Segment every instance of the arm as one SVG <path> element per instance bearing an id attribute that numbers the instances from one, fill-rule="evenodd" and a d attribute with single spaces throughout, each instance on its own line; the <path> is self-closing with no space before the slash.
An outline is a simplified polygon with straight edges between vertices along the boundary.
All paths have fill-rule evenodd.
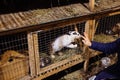
<path id="1" fill-rule="evenodd" d="M 93 41 L 91 42 L 92 44 L 93 45 L 89 46 L 90 48 L 96 50 L 100 51 L 104 53 L 108 53 L 107 54 L 118 52 L 117 51 L 119 47 L 117 43 L 118 40 L 116 40 L 116 41 L 108 43 L 101 43 Z"/>
<path id="2" fill-rule="evenodd" d="M 88 46 L 92 49 L 100 51 L 104 53 L 108 53 L 108 54 L 117 52 L 118 48 L 120 48 L 120 39 L 118 39 L 115 41 L 108 43 L 101 43 L 93 41 L 91 42 L 89 39 L 87 34 L 85 32 L 83 37 L 82 35 L 83 40 L 82 40 L 84 44 Z"/>

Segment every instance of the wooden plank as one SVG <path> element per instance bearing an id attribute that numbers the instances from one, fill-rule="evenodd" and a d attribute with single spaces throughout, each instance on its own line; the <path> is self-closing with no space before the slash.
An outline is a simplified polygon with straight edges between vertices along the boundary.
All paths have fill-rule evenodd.
<path id="1" fill-rule="evenodd" d="M 89 0 L 89 6 L 91 11 L 94 11 L 95 0 Z"/>
<path id="2" fill-rule="evenodd" d="M 43 18 L 40 17 L 39 18 L 41 18 L 41 20 L 40 19 L 38 19 L 38 17 L 35 17 L 35 18 L 33 17 L 33 13 L 28 11 L 28 12 L 24 12 L 23 13 L 21 12 L 21 13 L 18 13 L 19 14 L 15 13 L 15 15 L 14 14 L 7 14 L 10 15 L 12 18 L 14 23 L 15 22 L 15 25 L 18 25 L 16 26 L 16 29 L 15 29 L 15 27 L 12 28 L 10 28 L 9 29 L 7 27 L 9 27 L 9 25 L 8 26 L 6 26 L 6 22 L 5 23 L 3 22 L 4 23 L 4 26 L 5 28 L 0 30 L 2 32 L 3 31 L 4 34 L 4 30 L 6 31 L 9 31 L 12 30 L 12 31 L 15 30 L 15 32 L 17 32 L 16 29 L 21 29 L 21 28 L 24 29 L 24 31 L 27 30 L 26 28 L 29 27 L 29 25 L 31 25 L 30 28 L 27 28 L 32 30 L 32 28 L 35 26 L 31 27 L 33 25 L 33 23 L 37 25 L 38 24 L 48 23 L 54 21 L 56 22 L 56 19 L 55 20 L 54 19 L 51 19 L 51 16 L 47 16 L 47 12 L 45 16 L 43 16 Z M 85 17 L 85 13 L 87 15 L 86 17 L 88 17 L 88 15 L 93 17 L 92 17 L 97 18 L 97 17 L 100 18 L 100 17 L 109 16 L 110 13 L 113 13 L 116 12 L 116 10 L 119 10 L 120 11 L 120 7 L 119 6 L 111 9 L 108 9 L 104 11 L 92 12 L 91 13 L 85 7 L 82 7 L 82 5 L 81 4 L 74 4 L 67 7 L 71 7 L 72 10 L 74 11 L 75 14 L 72 15 L 77 15 L 77 17 L 79 16 L 80 17 L 80 16 L 84 16 Z M 70 19 L 74 17 L 69 14 L 69 15 L 67 14 L 66 10 L 62 10 L 62 9 L 64 9 L 63 7 L 59 7 L 59 8 L 61 8 L 61 9 L 57 9 L 57 10 L 61 10 L 61 11 L 58 11 L 61 12 L 62 17 L 56 17 L 56 18 L 59 18 L 57 19 L 58 22 L 59 20 L 63 20 L 63 21 L 67 19 Z M 49 14 L 50 12 L 53 12 L 51 15 L 53 15 L 53 13 L 55 14 L 54 11 L 56 8 L 53 8 L 53 11 L 52 11 L 52 8 L 51 11 L 50 11 L 50 9 L 48 9 L 49 10 Z M 45 17 L 48 17 L 48 20 L 50 18 L 50 20 L 48 22 L 45 22 L 46 21 L 46 18 Z M 19 23 L 19 21 L 24 20 L 25 19 L 25 21 L 23 21 L 24 23 Z M 93 3 L 94 0 L 90 0 L 91 2 L 90 2 L 91 4 L 95 4 Z M 86 9 L 83 14 L 83 10 L 80 9 Z M 39 21 L 36 21 L 35 18 L 37 18 Z M 18 15 L 18 16 L 16 16 L 16 18 L 13 16 Z M 45 21 L 41 21 L 45 19 Z M 81 10 L 80 13 L 79 10 Z M 116 14 L 119 14 L 119 13 L 116 13 Z M 111 15 L 114 15 L 114 14 L 111 14 Z M 26 17 L 23 19 L 23 17 Z M 79 14 L 77 14 L 79 12 Z M 57 14 L 57 16 L 59 15 Z M 19 15 L 21 15 L 20 17 Z M 76 16 L 74 18 L 76 18 Z M 18 20 L 16 18 L 18 18 Z M 26 24 L 26 26 L 24 26 Z M 12 25 L 10 27 L 12 27 Z M 78 9 L 78 12 L 77 12 Z M 62 11 L 64 11 L 62 12 Z M 36 16 L 38 16 L 36 15 Z M 22 18 L 21 17 L 22 16 Z M 63 16 L 65 16 L 63 17 Z M 93 6 L 93 5 L 92 5 Z M 57 7 L 58 8 L 58 7 Z M 77 8 L 77 9 L 76 8 Z M 76 10 L 75 9 L 76 9 Z M 34 15 L 35 16 L 35 15 Z M 32 17 L 31 16 L 32 16 Z M 33 19 L 33 20 L 32 19 Z M 83 19 L 84 20 L 84 19 Z M 50 21 L 51 20 L 51 21 Z M 1 22 L 2 22 L 2 21 Z M 39 22 L 40 21 L 40 22 Z M 24 29 L 25 28 L 25 29 Z M 37 29 L 36 29 L 37 30 Z M 18 30 L 19 31 L 19 30 Z M 6 33 L 6 32 L 5 33 Z"/>
<path id="3" fill-rule="evenodd" d="M 22 20 L 24 24 L 25 25 L 29 25 L 31 23 L 28 22 L 26 17 L 24 13 L 23 12 L 19 12 L 18 14 L 19 16 Z"/>
<path id="4" fill-rule="evenodd" d="M 0 29 L 4 31 L 6 28 L 4 26 L 3 22 L 1 21 L 1 17 L 0 19 Z"/>
<path id="5" fill-rule="evenodd" d="M 16 25 L 17 26 L 21 26 L 21 25 L 18 20 L 19 19 L 16 19 L 15 15 L 11 13 L 11 14 L 8 15 L 12 18 L 12 19 Z"/>
<path id="6" fill-rule="evenodd" d="M 86 23 L 85 27 L 85 31 L 88 35 L 89 39 L 92 40 L 93 38 L 93 36 L 95 32 L 94 33 L 95 29 L 95 20 L 94 19 L 92 20 L 88 20 Z M 87 72 L 88 70 L 89 61 L 91 52 L 90 51 L 88 46 L 84 46 L 84 54 L 86 54 L 85 59 L 86 59 L 84 63 L 84 71 Z"/>
<path id="7" fill-rule="evenodd" d="M 120 14 L 120 11 L 116 11 L 118 12 L 110 13 L 109 16 L 117 15 Z"/>
<path id="8" fill-rule="evenodd" d="M 55 28 L 59 27 L 57 26 L 62 27 L 67 24 L 67 25 L 70 24 L 75 23 L 82 22 L 89 19 L 91 16 L 87 15 L 85 16 L 75 17 L 61 20 L 51 22 L 42 24 L 35 25 L 23 27 L 14 29 L 8 31 L 8 30 L 1 32 L 0 31 L 0 36 L 10 34 L 19 33 L 17 32 L 31 31 L 35 31 L 41 29 L 47 30 L 57 27 Z"/>
<path id="9" fill-rule="evenodd" d="M 8 30 L 9 28 L 7 25 L 7 21 L 5 17 L 5 15 L 1 15 L 0 18 L 1 21 L 4 28 Z"/>
<path id="10" fill-rule="evenodd" d="M 8 15 L 6 15 L 6 17 L 8 21 L 9 25 L 8 23 L 9 27 L 10 25 L 9 29 L 14 28 L 17 26 L 12 18 Z"/>
<path id="11" fill-rule="evenodd" d="M 34 50 L 35 54 L 35 64 L 36 74 L 38 75 L 40 71 L 40 61 L 39 48 L 38 40 L 38 36 L 37 32 L 34 32 L 33 35 L 33 39 L 34 43 L 33 41 L 34 45 L 33 43 L 34 48 L 35 52 Z"/>
<path id="12" fill-rule="evenodd" d="M 30 78 L 32 77 L 28 75 L 26 76 L 25 76 L 18 80 L 33 80 Z"/>
<path id="13" fill-rule="evenodd" d="M 98 19 L 109 16 L 118 15 L 120 14 L 120 7 L 116 8 L 115 8 L 111 10 L 103 11 L 95 13 L 94 12 L 94 17 L 92 18 L 97 19 Z"/>
<path id="14" fill-rule="evenodd" d="M 21 26 L 19 27 L 24 26 L 23 20 L 22 19 L 17 12 L 16 14 L 15 12 L 14 16 L 18 21 Z"/>
<path id="15" fill-rule="evenodd" d="M 54 25 L 54 27 L 57 26 L 57 27 L 60 26 L 64 25 L 65 24 L 69 24 L 73 22 L 75 22 L 84 21 L 92 18 L 93 20 L 93 18 L 97 19 L 103 17 L 111 15 L 115 15 L 120 14 L 120 8 L 118 7 L 116 8 L 114 8 L 114 9 L 101 12 L 94 13 L 93 11 L 91 14 L 88 14 L 75 17 L 69 18 L 64 19 L 51 22 L 38 24 L 38 25 L 27 26 L 27 25 L 23 27 L 20 27 L 12 29 L 7 29 L 7 27 L 3 28 L 5 29 L 0 30 L 0 35 L 3 35 L 16 33 L 26 31 L 30 31 L 28 30 L 33 31 L 43 28 L 46 29 L 44 28 L 48 29 L 53 27 Z M 4 26 L 6 25 L 7 24 L 2 21 L 3 26 Z M 25 23 L 28 23 L 26 20 Z"/>
<path id="16" fill-rule="evenodd" d="M 28 45 L 29 59 L 30 70 L 30 74 L 33 78 L 36 74 L 34 73 L 36 73 L 35 68 L 35 58 L 34 49 L 33 38 L 32 34 L 28 32 L 27 37 L 28 41 Z"/>
<path id="17" fill-rule="evenodd" d="M 89 57 L 88 52 L 89 49 L 88 46 L 84 45 L 83 49 L 83 53 L 82 53 L 84 56 L 85 61 L 83 67 L 83 69 L 86 73 L 88 69 L 89 58 L 88 60 Z M 85 25 L 85 31 L 88 35 L 89 33 L 89 20 L 88 20 Z"/>

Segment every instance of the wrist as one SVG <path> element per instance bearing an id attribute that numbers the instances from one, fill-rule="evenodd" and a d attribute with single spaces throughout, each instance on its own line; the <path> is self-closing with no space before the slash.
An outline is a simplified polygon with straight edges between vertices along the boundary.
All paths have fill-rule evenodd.
<path id="1" fill-rule="evenodd" d="M 90 41 L 88 45 L 90 47 L 92 44 Z"/>

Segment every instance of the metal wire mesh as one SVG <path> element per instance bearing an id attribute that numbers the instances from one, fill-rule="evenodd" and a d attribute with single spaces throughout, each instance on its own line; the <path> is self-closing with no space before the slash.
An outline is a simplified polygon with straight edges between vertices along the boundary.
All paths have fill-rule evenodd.
<path id="1" fill-rule="evenodd" d="M 8 50 L 12 50 L 19 51 L 28 50 L 28 45 L 27 38 L 27 34 L 25 33 L 20 33 L 18 34 L 9 35 L 5 36 L 7 35 L 3 36 L 0 36 L 0 53 L 1 55 L 4 51 Z"/>
<path id="2" fill-rule="evenodd" d="M 14 34 L 10 35 L 0 36 L 0 56 L 1 54 L 0 59 L 0 80 L 17 80 L 29 74 L 29 66 L 27 57 L 28 55 L 28 46 L 27 37 L 27 33 L 17 33 L 19 34 Z M 24 56 L 23 58 L 25 59 L 19 58 L 13 58 L 16 57 L 20 57 L 20 55 Z"/>
<path id="3" fill-rule="evenodd" d="M 38 34 L 39 50 L 41 54 L 42 51 L 43 52 L 48 53 L 50 49 L 48 48 L 50 48 L 50 44 L 58 37 L 65 34 L 70 31 L 74 31 L 75 30 L 75 26 L 73 25 L 68 25 L 66 26 L 61 28 L 57 28 L 46 31 L 43 31 L 39 33 Z M 83 33 L 85 28 L 84 29 L 85 23 L 85 22 L 81 23 L 76 24 L 79 32 L 81 35 Z"/>
<path id="4" fill-rule="evenodd" d="M 99 19 L 99 23 L 96 31 L 97 35 L 99 33 L 106 33 L 106 31 L 111 29 L 116 23 L 120 22 L 120 15 L 113 15 L 115 16 L 110 16 Z"/>
<path id="5" fill-rule="evenodd" d="M 40 57 L 40 61 L 43 61 L 40 63 L 45 63 L 44 66 L 48 65 L 49 63 L 47 64 L 46 64 L 44 59 L 46 59 L 50 58 L 51 46 L 52 42 L 57 38 L 69 32 L 70 31 L 75 31 L 75 26 L 77 26 L 78 31 L 81 35 L 84 31 L 85 29 L 85 22 L 82 22 L 80 23 L 68 25 L 61 27 L 54 28 L 49 30 L 45 31 L 38 32 L 38 41 L 39 49 Z M 68 48 L 64 47 L 59 51 L 63 53 L 60 57 L 60 55 L 56 55 L 58 53 L 55 53 L 55 55 L 56 57 L 51 63 L 55 63 L 55 62 L 63 60 L 68 58 L 69 57 L 73 56 L 77 53 L 81 53 L 80 52 L 77 48 L 73 49 Z"/>

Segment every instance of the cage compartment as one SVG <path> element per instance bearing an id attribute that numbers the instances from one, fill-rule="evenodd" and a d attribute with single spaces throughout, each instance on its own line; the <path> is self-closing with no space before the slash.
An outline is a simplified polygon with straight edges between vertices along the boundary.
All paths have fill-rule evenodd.
<path id="1" fill-rule="evenodd" d="M 59 38 L 57 37 L 62 36 L 66 34 L 70 31 L 75 31 L 75 26 L 73 25 L 69 25 L 62 28 L 59 28 L 46 31 L 45 31 L 38 33 L 38 38 L 39 52 L 41 57 L 48 56 L 46 57 L 51 57 L 48 55 L 52 54 L 50 53 L 51 51 L 51 46 L 53 45 L 51 45 L 54 40 L 55 42 L 56 38 Z M 71 49 L 73 48 L 68 48 L 65 46 L 63 46 L 61 50 L 58 50 L 58 54 L 57 55 L 57 51 L 53 54 L 57 57 L 54 59 L 53 58 L 53 63 L 56 62 L 66 59 L 67 57 L 74 56 L 74 53 L 78 53 L 82 51 L 78 50 L 77 52 L 77 48 L 73 49 L 75 48 Z M 79 27 L 79 31 L 77 32 L 82 33 L 84 32 L 84 23 L 80 24 L 78 24 Z M 64 54 L 60 56 L 59 52 L 63 53 Z M 60 45 L 58 42 L 58 47 Z"/>
<path id="2" fill-rule="evenodd" d="M 120 15 L 119 14 L 117 15 L 109 16 L 98 19 L 98 27 L 96 29 L 96 33 L 94 34 L 102 34 L 110 36 L 115 36 L 113 35 L 120 34 L 115 32 L 117 34 L 112 34 L 112 32 L 114 32 L 113 28 L 115 28 L 116 24 L 119 24 L 120 22 Z M 118 27 L 120 26 L 116 27 L 116 28 L 120 28 Z M 117 37 L 119 37 L 118 35 Z"/>
<path id="3" fill-rule="evenodd" d="M 13 80 L 23 78 L 23 77 L 28 75 L 30 74 L 29 70 L 28 55 L 28 46 L 27 37 L 27 33 L 25 32 L 21 33 L 20 33 L 8 35 L 0 36 L 0 57 L 1 55 L 0 63 L 1 63 L 0 67 L 1 71 L 0 72 L 0 76 L 1 80 Z M 26 56 L 26 59 L 22 59 L 23 56 L 21 58 L 21 55 L 24 55 L 25 58 Z"/>
<path id="4" fill-rule="evenodd" d="M 62 55 L 58 55 L 57 52 L 53 55 L 55 55 L 55 58 L 51 58 L 50 56 L 51 48 L 51 43 L 57 38 L 62 35 L 64 35 L 68 33 L 70 31 L 75 31 L 75 27 L 77 27 L 79 33 L 82 34 L 84 31 L 85 22 L 80 22 L 82 23 L 75 23 L 74 25 L 74 23 L 70 25 L 66 25 L 62 27 L 58 27 L 47 30 L 41 30 L 34 32 L 32 32 L 34 39 L 35 53 L 36 51 L 35 55 L 37 59 L 36 60 L 36 64 L 38 69 L 39 67 L 37 74 L 38 74 L 42 77 L 48 76 L 53 74 L 59 71 L 58 69 L 60 69 L 60 71 L 64 69 L 65 68 L 69 67 L 78 63 L 82 60 L 81 54 L 82 52 L 82 47 L 79 48 L 79 46 L 75 48 L 66 48 L 66 46 L 63 47 L 59 52 L 63 53 Z M 44 60 L 48 60 L 48 64 L 46 61 Z M 44 65 L 43 66 L 39 66 L 42 65 L 42 64 L 44 63 Z"/>

